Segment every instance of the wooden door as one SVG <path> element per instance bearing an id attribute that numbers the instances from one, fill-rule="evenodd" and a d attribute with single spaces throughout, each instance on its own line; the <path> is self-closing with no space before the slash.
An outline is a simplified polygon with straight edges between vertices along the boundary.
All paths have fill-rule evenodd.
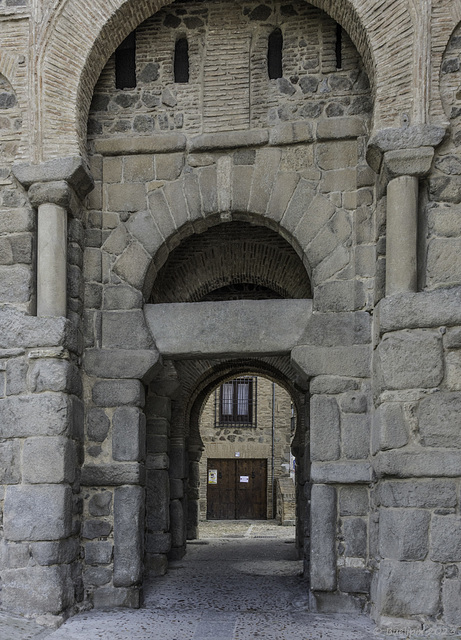
<path id="1" fill-rule="evenodd" d="M 235 491 L 236 475 L 236 465 L 234 459 L 208 459 L 207 472 L 207 519 L 236 519 Z"/>
<path id="2" fill-rule="evenodd" d="M 207 466 L 207 519 L 213 520 L 238 519 L 266 519 L 267 515 L 267 459 L 209 459 Z"/>
<path id="3" fill-rule="evenodd" d="M 236 490 L 236 519 L 266 519 L 267 515 L 267 461 L 264 459 L 237 459 Z"/>

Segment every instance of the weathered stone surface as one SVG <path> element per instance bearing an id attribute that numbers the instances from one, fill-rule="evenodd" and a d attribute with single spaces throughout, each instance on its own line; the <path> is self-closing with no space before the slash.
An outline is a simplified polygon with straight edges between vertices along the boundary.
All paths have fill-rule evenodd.
<path id="1" fill-rule="evenodd" d="M 118 407 L 113 415 L 112 450 L 113 459 L 119 461 L 139 461 L 144 459 L 145 455 L 146 431 L 146 423 L 144 414 L 137 407 Z"/>
<path id="2" fill-rule="evenodd" d="M 100 564 L 108 564 L 111 562 L 113 549 L 112 543 L 108 541 L 97 541 L 95 542 L 87 542 L 85 545 L 85 562 L 87 565 Z"/>
<path id="3" fill-rule="evenodd" d="M 368 490 L 366 487 L 356 486 L 350 486 L 346 487 L 341 487 L 339 495 L 339 503 L 340 515 L 343 516 L 366 515 L 369 508 L 369 501 Z"/>
<path id="4" fill-rule="evenodd" d="M 401 481 L 390 481 L 382 482 L 379 487 L 378 493 L 380 504 L 385 507 L 413 507 L 426 508 L 430 509 L 456 506 L 457 502 L 457 498 L 456 485 L 454 481 L 431 479 L 433 480 Z"/>
<path id="5" fill-rule="evenodd" d="M 318 140 L 339 139 L 355 138 L 366 133 L 364 119 L 354 116 L 356 117 L 334 117 L 323 119 L 318 122 L 316 134 Z"/>
<path id="6" fill-rule="evenodd" d="M 22 467 L 20 442 L 17 440 L 9 440 L 5 441 L 0 441 L 0 484 L 17 484 L 21 482 L 21 465 Z"/>
<path id="7" fill-rule="evenodd" d="M 62 317 L 56 318 L 49 318 L 24 315 L 17 311 L 10 308 L 1 309 L 0 318 L 0 348 L 29 347 L 42 347 L 62 345 L 67 347 L 74 351 L 77 345 L 77 337 L 76 330 L 69 321 Z"/>
<path id="8" fill-rule="evenodd" d="M 341 398 L 340 403 L 341 410 L 345 413 L 366 413 L 368 407 L 368 403 L 367 396 L 363 394 L 359 393 L 352 393 L 345 393 Z"/>
<path id="9" fill-rule="evenodd" d="M 432 162 L 434 155 L 434 149 L 430 146 L 424 146 L 419 148 L 391 150 L 384 153 L 384 162 L 385 168 L 390 177 L 405 175 L 422 177 L 428 174 L 431 168 Z"/>
<path id="10" fill-rule="evenodd" d="M 370 452 L 370 425 L 371 417 L 367 414 L 346 414 L 341 416 L 341 429 L 342 453 L 345 458 L 354 460 L 367 458 Z"/>
<path id="11" fill-rule="evenodd" d="M 361 518 L 356 517 L 352 518 L 343 518 L 342 531 L 344 538 L 346 556 L 351 557 L 356 557 L 365 558 L 367 553 L 367 524 L 365 520 Z"/>
<path id="12" fill-rule="evenodd" d="M 0 265 L 0 280 L 2 284 L 0 295 L 0 302 L 5 303 L 20 303 L 27 302 L 30 298 L 32 291 L 32 281 L 30 269 L 22 265 L 8 265 L 6 266 Z"/>
<path id="13" fill-rule="evenodd" d="M 307 320 L 305 331 L 300 341 L 303 344 L 309 344 L 326 347 L 337 346 L 343 346 L 359 344 L 366 344 L 371 342 L 371 317 L 369 313 L 359 311 L 354 313 L 322 313 L 314 312 Z"/>
<path id="14" fill-rule="evenodd" d="M 373 439 L 376 444 L 374 448 L 376 452 L 378 449 L 385 450 L 399 448 L 405 446 L 409 440 L 409 426 L 405 418 L 402 403 L 382 403 L 376 410 L 373 417 Z"/>
<path id="15" fill-rule="evenodd" d="M 445 128 L 440 126 L 432 125 L 415 125 L 399 128 L 384 128 L 378 131 L 368 142 L 367 155 L 367 161 L 374 170 L 378 173 L 383 155 L 386 151 L 406 149 L 415 149 L 426 146 L 436 147 L 442 140 L 445 134 Z"/>
<path id="16" fill-rule="evenodd" d="M 103 301 L 103 308 L 109 310 L 119 310 L 140 308 L 142 305 L 142 295 L 140 291 L 126 285 L 115 285 L 113 286 L 109 285 L 104 288 Z"/>
<path id="17" fill-rule="evenodd" d="M 428 554 L 430 512 L 423 509 L 381 509 L 379 535 L 380 552 L 383 557 L 406 561 L 411 560 L 424 560 Z"/>
<path id="18" fill-rule="evenodd" d="M 461 238 L 437 238 L 429 241 L 427 255 L 427 285 L 430 287 L 439 285 L 442 283 L 460 285 L 461 261 L 460 255 L 461 243 Z"/>
<path id="19" fill-rule="evenodd" d="M 370 366 L 371 348 L 367 345 L 359 345 L 331 347 L 322 347 L 311 345 L 304 345 L 294 347 L 291 352 L 291 360 L 294 367 L 304 375 L 308 377 L 322 375 L 334 375 L 356 377 L 368 377 L 370 374 Z"/>
<path id="20" fill-rule="evenodd" d="M 44 391 L 68 391 L 76 395 L 80 395 L 82 391 L 82 387 L 79 370 L 71 363 L 64 360 L 57 360 L 50 358 L 38 360 L 30 367 L 28 375 L 28 385 L 30 390 L 37 393 Z"/>
<path id="21" fill-rule="evenodd" d="M 94 183 L 89 170 L 86 164 L 80 156 L 67 156 L 69 157 L 57 158 L 36 165 L 23 163 L 14 165 L 13 172 L 18 181 L 25 187 L 30 187 L 33 183 L 58 181 L 62 180 L 68 182 L 82 199 L 93 189 Z"/>
<path id="22" fill-rule="evenodd" d="M 314 483 L 311 494 L 311 548 L 310 552 L 311 570 L 311 589 L 318 591 L 334 591 L 336 587 L 336 550 L 335 546 L 336 528 L 336 488 Z"/>
<path id="23" fill-rule="evenodd" d="M 445 393 L 441 392 L 429 396 L 421 400 L 418 407 L 417 412 L 421 442 L 425 446 L 452 448 L 461 449 L 461 432 L 459 426 L 459 417 L 461 409 L 461 393 Z"/>
<path id="24" fill-rule="evenodd" d="M 146 545 L 146 552 L 154 554 L 165 554 L 169 552 L 171 548 L 172 544 L 172 540 L 171 533 L 151 533 L 147 534 Z"/>
<path id="25" fill-rule="evenodd" d="M 310 122 L 304 121 L 296 121 L 294 122 L 283 122 L 279 123 L 270 129 L 269 134 L 269 144 L 274 146 L 292 144 L 296 144 L 302 142 L 313 142 L 313 137 L 312 126 Z"/>
<path id="26" fill-rule="evenodd" d="M 39 565 L 46 566 L 61 564 L 68 564 L 76 560 L 79 554 L 80 547 L 78 538 L 68 538 L 63 540 L 48 542 L 34 542 L 30 546 L 32 556 Z"/>
<path id="27" fill-rule="evenodd" d="M 6 492 L 4 508 L 4 528 L 5 538 L 9 540 L 55 540 L 69 536 L 71 532 L 72 521 L 71 488 L 61 485 L 45 485 L 34 485 L 8 486 Z"/>
<path id="28" fill-rule="evenodd" d="M 374 460 L 374 467 L 376 474 L 380 477 L 389 475 L 401 478 L 422 477 L 458 477 L 461 463 L 461 452 L 457 451 L 449 451 L 444 452 L 437 450 L 426 451 L 416 450 L 394 450 L 378 453 Z"/>
<path id="29" fill-rule="evenodd" d="M 106 311 L 102 313 L 102 344 L 103 348 L 116 349 L 148 349 L 152 344 L 152 339 L 145 323 L 143 312 L 139 310 L 130 311 L 126 310 L 124 311 Z"/>
<path id="30" fill-rule="evenodd" d="M 153 346 L 148 349 L 91 349 L 86 351 L 84 357 L 84 363 L 85 369 L 89 375 L 93 375 L 100 378 L 121 379 L 132 379 L 136 378 L 148 381 L 154 376 L 161 366 L 160 357 L 158 352 Z"/>
<path id="31" fill-rule="evenodd" d="M 120 256 L 115 263 L 113 268 L 115 273 L 120 276 L 123 280 L 137 289 L 141 290 L 144 284 L 146 274 L 151 262 L 151 257 L 144 248 L 137 240 L 130 243 L 126 250 Z"/>
<path id="32" fill-rule="evenodd" d="M 82 485 L 87 486 L 114 486 L 128 484 L 135 484 L 142 483 L 144 479 L 144 467 L 138 463 L 117 463 L 112 464 L 86 465 L 82 468 L 81 481 Z"/>
<path id="33" fill-rule="evenodd" d="M 314 307 L 316 311 L 332 313 L 336 313 L 356 310 L 364 305 L 363 291 L 361 289 L 361 283 L 354 280 L 342 281 L 325 282 L 317 287 L 317 296 Z M 323 260 L 323 255 L 319 257 Z"/>
<path id="34" fill-rule="evenodd" d="M 119 405 L 126 405 L 143 406 L 145 399 L 144 388 L 139 380 L 103 380 L 95 383 L 92 394 L 94 403 L 98 406 L 107 407 L 111 407 Z"/>
<path id="35" fill-rule="evenodd" d="M 183 503 L 180 499 L 170 500 L 170 527 L 172 548 L 184 547 L 186 541 L 185 518 Z"/>
<path id="36" fill-rule="evenodd" d="M 326 143 L 319 143 L 316 147 L 317 161 L 320 168 L 325 170 L 338 169 L 346 167 L 355 167 L 357 164 L 357 142 L 354 140 L 345 140 Z"/>
<path id="37" fill-rule="evenodd" d="M 28 365 L 26 359 L 22 357 L 18 358 L 12 358 L 7 361 L 6 366 L 6 395 L 16 395 L 26 391 L 26 376 L 28 369 Z"/>
<path id="38" fill-rule="evenodd" d="M 164 241 L 162 234 L 161 234 L 154 218 L 150 211 L 141 211 L 131 216 L 127 223 L 127 227 L 130 232 L 140 243 L 150 255 L 154 255 L 156 251 L 160 248 Z M 158 213 L 158 209 L 153 213 Z"/>
<path id="39" fill-rule="evenodd" d="M 32 437 L 25 440 L 23 448 L 23 477 L 25 482 L 35 484 L 73 482 L 75 475 L 76 458 L 75 445 L 71 439 L 61 436 L 55 436 L 53 437 Z"/>
<path id="40" fill-rule="evenodd" d="M 82 534 L 83 538 L 92 539 L 106 537 L 110 534 L 112 530 L 112 526 L 110 522 L 102 520 L 94 519 L 84 519 Z"/>
<path id="41" fill-rule="evenodd" d="M 458 515 L 448 515 L 440 516 L 434 515 L 432 519 L 431 528 L 431 542 L 430 559 L 439 562 L 461 562 L 461 517 Z"/>
<path id="42" fill-rule="evenodd" d="M 442 572 L 442 567 L 431 562 L 401 562 L 394 560 L 384 560 L 380 566 L 377 593 L 377 604 L 382 614 L 397 617 L 403 617 L 421 614 L 434 615 L 438 612 L 439 602 L 440 579 Z"/>
<path id="43" fill-rule="evenodd" d="M 461 601 L 461 580 L 457 579 L 450 579 L 444 581 L 442 588 L 442 602 L 446 624 L 450 625 L 459 626 L 461 625 L 461 610 L 458 603 Z"/>
<path id="44" fill-rule="evenodd" d="M 337 460 L 340 456 L 340 418 L 338 404 L 334 398 L 318 395 L 311 397 L 311 459 L 316 461 Z"/>
<path id="45" fill-rule="evenodd" d="M 359 383 L 357 380 L 350 378 L 335 376 L 320 375 L 314 378 L 313 378 L 310 384 L 310 394 L 339 394 L 351 390 L 355 390 L 359 388 Z"/>
<path id="46" fill-rule="evenodd" d="M 96 152 L 105 156 L 113 156 L 148 153 L 147 154 L 165 153 L 184 150 L 186 145 L 186 138 L 183 134 L 177 133 L 159 133 L 152 136 L 138 136 L 123 138 L 115 138 L 99 139 L 95 142 Z"/>
<path id="47" fill-rule="evenodd" d="M 106 438 L 108 434 L 110 426 L 110 421 L 104 410 L 97 408 L 92 408 L 89 412 L 87 418 L 87 434 L 90 441 L 103 442 Z"/>
<path id="48" fill-rule="evenodd" d="M 440 332 L 427 330 L 404 330 L 385 335 L 378 347 L 379 362 L 383 388 L 390 389 L 430 388 L 435 387 L 440 383 L 443 377 L 442 345 Z"/>
<path id="49" fill-rule="evenodd" d="M 144 310 L 147 324 L 153 336 L 156 345 L 162 355 L 167 356 L 196 353 L 194 354 L 219 356 L 246 353 L 269 354 L 289 351 L 299 341 L 312 308 L 311 300 L 246 300 L 238 301 L 145 305 Z M 266 321 L 270 315 L 271 323 Z"/>
<path id="50" fill-rule="evenodd" d="M 365 569 L 349 567 L 339 569 L 339 580 L 338 582 L 339 590 L 348 593 L 369 593 L 370 591 L 371 580 L 372 574 Z"/>
<path id="51" fill-rule="evenodd" d="M 168 532 L 170 521 L 169 507 L 170 491 L 168 471 L 162 470 L 149 470 L 147 473 L 147 491 L 146 495 L 147 513 L 147 526 L 150 531 L 155 532 Z"/>
<path id="52" fill-rule="evenodd" d="M 2 571 L 2 603 L 6 610 L 23 614 L 38 614 L 47 613 L 55 615 L 59 614 L 73 603 L 74 588 L 69 565 L 46 567 L 38 566 Z"/>
<path id="53" fill-rule="evenodd" d="M 110 515 L 111 511 L 112 497 L 112 492 L 108 491 L 103 491 L 93 495 L 89 501 L 88 506 L 89 512 L 91 516 L 105 516 Z"/>
<path id="54" fill-rule="evenodd" d="M 137 583 L 141 580 L 143 565 L 144 517 L 144 489 L 139 486 L 116 487 L 114 494 L 114 568 L 113 583 L 115 587 L 127 587 Z"/>
<path id="55" fill-rule="evenodd" d="M 6 438 L 15 437 L 25 437 L 39 435 L 66 435 L 72 432 L 72 404 L 70 398 L 64 394 L 44 392 L 38 395 L 27 395 L 10 397 L 0 400 L 0 437 Z"/>
<path id="56" fill-rule="evenodd" d="M 253 129 L 249 131 L 234 131 L 215 133 L 205 133 L 195 137 L 190 140 L 189 147 L 190 151 L 194 152 L 201 151 L 207 151 L 215 149 L 237 148 L 258 146 L 266 144 L 270 138 L 267 129 Z"/>
<path id="57" fill-rule="evenodd" d="M 373 470 L 371 464 L 367 462 L 358 462 L 353 461 L 349 462 L 324 462 L 326 463 L 313 462 L 311 468 L 311 478 L 313 482 L 330 484 L 340 483 L 344 484 L 369 483 L 373 480 Z"/>

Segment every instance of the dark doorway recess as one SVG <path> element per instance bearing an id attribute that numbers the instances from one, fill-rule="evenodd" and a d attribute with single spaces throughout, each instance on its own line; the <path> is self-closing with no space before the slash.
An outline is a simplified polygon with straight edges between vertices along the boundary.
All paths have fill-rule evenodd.
<path id="1" fill-rule="evenodd" d="M 267 509 L 267 459 L 209 459 L 207 473 L 207 519 L 212 520 L 266 519 Z"/>

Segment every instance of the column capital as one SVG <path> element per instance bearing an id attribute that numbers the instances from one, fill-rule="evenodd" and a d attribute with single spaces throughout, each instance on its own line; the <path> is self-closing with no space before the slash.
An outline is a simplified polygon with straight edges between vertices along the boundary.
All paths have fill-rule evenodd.
<path id="1" fill-rule="evenodd" d="M 411 175 L 416 176 L 423 175 L 428 172 L 427 166 L 430 149 L 434 150 L 442 141 L 446 132 L 446 127 L 437 125 L 415 125 L 398 128 L 384 128 L 373 134 L 368 143 L 366 158 L 369 165 L 376 173 L 380 172 L 387 157 L 395 176 L 400 175 Z M 391 152 L 397 154 L 393 156 Z"/>
<path id="2" fill-rule="evenodd" d="M 24 163 L 13 165 L 13 173 L 16 178 L 24 187 L 28 189 L 36 183 L 44 184 L 51 183 L 59 183 L 64 182 L 70 187 L 81 200 L 94 188 L 94 182 L 88 167 L 84 160 L 79 156 L 69 156 L 62 158 L 57 158 L 38 164 Z"/>

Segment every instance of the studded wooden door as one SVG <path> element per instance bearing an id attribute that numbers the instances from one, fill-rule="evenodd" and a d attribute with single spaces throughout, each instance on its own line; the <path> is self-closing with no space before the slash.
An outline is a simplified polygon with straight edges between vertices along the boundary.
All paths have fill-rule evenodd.
<path id="1" fill-rule="evenodd" d="M 214 520 L 237 519 L 266 519 L 267 515 L 267 459 L 208 459 L 207 472 L 207 519 Z"/>

